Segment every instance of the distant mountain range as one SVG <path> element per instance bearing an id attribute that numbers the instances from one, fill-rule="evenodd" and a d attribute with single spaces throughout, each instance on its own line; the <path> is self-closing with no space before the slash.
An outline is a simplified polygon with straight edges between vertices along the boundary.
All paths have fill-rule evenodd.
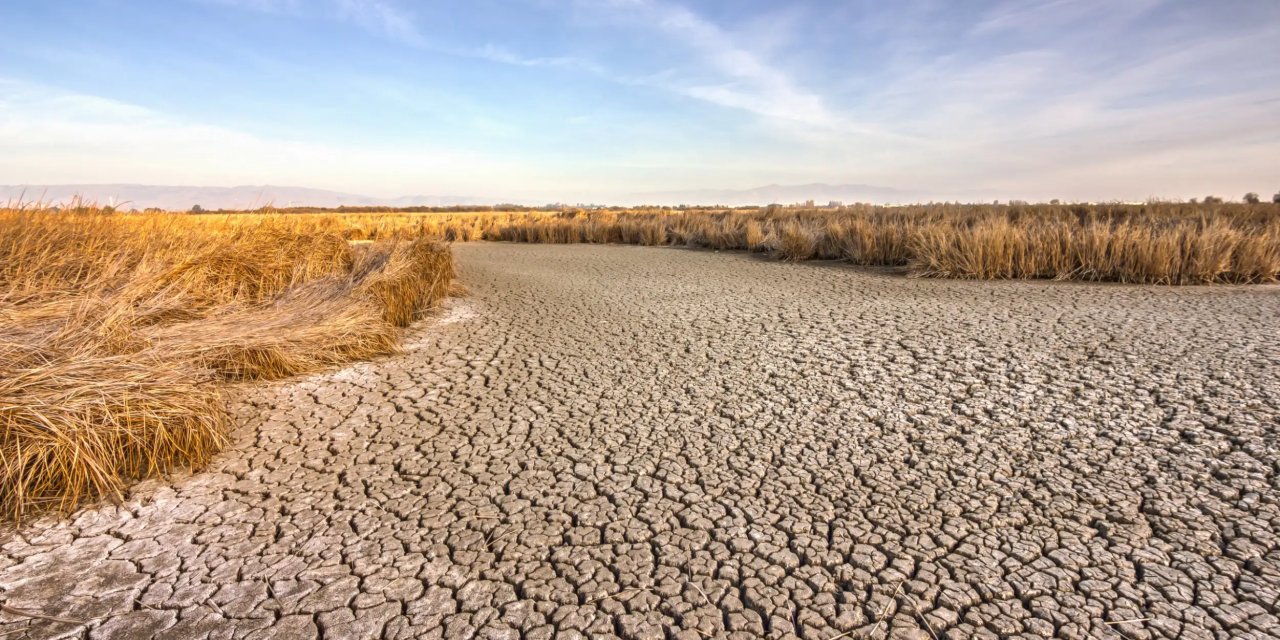
<path id="1" fill-rule="evenodd" d="M 931 196 L 923 192 L 860 184 L 838 184 L 813 183 L 800 185 L 779 185 L 775 184 L 743 190 L 717 190 L 713 189 L 682 191 L 648 192 L 628 195 L 625 200 L 641 203 L 664 204 L 713 204 L 736 206 L 798 203 L 813 200 L 815 204 L 824 205 L 832 201 L 847 203 L 911 203 L 929 200 Z"/>
<path id="2" fill-rule="evenodd" d="M 0 186 L 0 202 L 25 202 L 64 203 L 78 197 L 86 201 L 128 209 L 159 208 L 169 210 L 188 210 L 197 205 L 205 209 L 254 209 L 269 205 L 277 207 L 303 206 L 322 207 L 355 206 L 464 206 L 508 203 L 534 206 L 546 204 L 545 200 L 467 196 L 436 196 L 422 195 L 386 198 L 309 188 L 271 185 L 224 187 L 166 186 L 131 184 L 72 184 L 68 185 L 22 185 Z M 599 202 L 594 204 L 715 205 L 736 206 L 798 203 L 813 200 L 817 205 L 831 202 L 910 203 L 942 198 L 934 194 L 861 184 L 836 184 L 814 183 L 801 185 L 773 185 L 741 190 L 698 190 L 639 192 L 625 195 L 614 201 Z M 946 199 L 955 199 L 958 195 L 950 194 Z"/>
<path id="3" fill-rule="evenodd" d="M 188 210 L 197 205 L 205 209 L 254 209 L 269 205 L 277 207 L 302 206 L 325 207 L 352 206 L 444 206 L 496 204 L 494 199 L 486 198 L 447 196 L 410 196 L 395 198 L 383 198 L 310 188 L 268 185 L 223 187 L 167 186 L 128 184 L 74 184 L 70 185 L 24 185 L 0 186 L 0 202 L 25 202 L 64 203 L 78 197 L 85 201 L 127 209 L 159 208 L 169 210 Z"/>

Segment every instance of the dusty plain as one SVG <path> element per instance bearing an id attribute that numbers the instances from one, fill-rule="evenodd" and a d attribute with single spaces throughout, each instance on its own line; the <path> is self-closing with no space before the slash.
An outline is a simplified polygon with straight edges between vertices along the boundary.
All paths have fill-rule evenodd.
<path id="1" fill-rule="evenodd" d="M 204 472 L 141 484 L 124 504 L 88 507 L 67 518 L 48 516 L 0 535 L 0 638 L 431 638 L 669 637 L 938 638 L 948 637 L 1265 638 L 1280 632 L 1280 286 L 1155 287 L 1042 282 L 911 280 L 891 270 L 765 261 L 748 255 L 664 248 L 487 244 L 454 245 L 470 294 L 418 326 L 404 354 L 334 372 L 242 392 L 236 441 Z"/>

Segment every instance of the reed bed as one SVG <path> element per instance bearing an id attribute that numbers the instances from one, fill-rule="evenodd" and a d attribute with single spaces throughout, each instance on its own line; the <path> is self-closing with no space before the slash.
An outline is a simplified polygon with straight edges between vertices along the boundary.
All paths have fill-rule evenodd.
<path id="1" fill-rule="evenodd" d="M 1145 204 L 989 205 L 932 204 L 901 207 L 858 205 L 836 208 L 781 207 L 724 209 L 650 208 L 503 212 L 463 212 L 299 213 L 283 216 L 287 223 L 308 229 L 320 222 L 326 231 L 350 240 L 378 240 L 425 236 L 454 241 L 484 240 L 529 243 L 606 243 L 751 251 L 785 261 L 838 260 L 854 264 L 904 267 L 910 276 L 975 279 L 1057 279 L 1173 285 L 1266 283 L 1280 281 L 1280 204 L 1188 203 L 1154 202 Z M 220 224 L 240 224 L 258 217 L 250 212 L 209 216 Z"/>
<path id="2" fill-rule="evenodd" d="M 450 293 L 454 272 L 448 246 L 403 228 L 393 237 L 362 245 L 349 242 L 324 215 L 285 220 L 278 216 L 200 217 L 174 214 L 118 215 L 91 206 L 66 210 L 0 209 L 0 519 L 15 521 L 44 510 L 66 511 L 95 497 L 120 497 L 130 481 L 204 464 L 225 444 L 230 424 L 223 398 L 228 383 L 282 378 L 396 351 L 400 328 Z"/>
<path id="3" fill-rule="evenodd" d="M 855 206 L 831 209 L 776 207 L 753 209 L 679 209 L 579 210 L 519 212 L 351 214 L 326 217 L 331 232 L 348 238 L 376 239 L 423 235 L 458 241 L 479 240 L 531 243 L 609 243 L 654 246 L 677 246 L 758 252 L 785 261 L 838 260 L 860 265 L 900 266 L 911 276 L 974 279 L 1058 279 L 1171 285 L 1268 283 L 1280 280 L 1280 204 L 1151 203 L 1090 205 L 965 205 L 939 204 L 904 207 Z M 288 216 L 303 225 L 311 213 Z"/>

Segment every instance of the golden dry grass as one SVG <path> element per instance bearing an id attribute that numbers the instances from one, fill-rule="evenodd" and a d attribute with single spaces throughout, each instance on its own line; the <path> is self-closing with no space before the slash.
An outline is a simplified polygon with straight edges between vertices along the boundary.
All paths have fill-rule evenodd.
<path id="1" fill-rule="evenodd" d="M 449 248 L 402 226 L 386 240 L 352 245 L 328 216 L 291 217 L 262 216 L 202 217 L 171 214 L 124 215 L 83 207 L 68 211 L 0 209 L 0 518 L 16 521 L 33 512 L 70 509 L 95 496 L 119 497 L 130 480 L 202 465 L 225 444 L 228 425 L 220 383 L 281 378 L 395 351 L 401 328 L 449 293 L 454 273 Z"/>
<path id="2" fill-rule="evenodd" d="M 1280 206 L 1269 204 L 1229 204 L 1152 203 L 1139 205 L 961 205 L 941 204 L 900 207 L 853 206 L 837 209 L 770 208 L 737 210 L 690 210 L 650 209 L 538 212 L 346 214 L 326 218 L 333 232 L 348 238 L 374 239 L 426 234 L 447 239 L 550 243 L 608 243 L 666 245 L 761 252 L 782 260 L 841 260 L 855 264 L 905 266 L 911 276 L 981 279 L 1059 279 L 1155 284 L 1263 283 L 1280 281 Z M 295 224 L 302 224 L 310 214 L 297 214 Z"/>
<path id="3" fill-rule="evenodd" d="M 202 464 L 225 442 L 227 423 L 217 382 L 275 379 L 391 352 L 398 341 L 398 330 L 450 291 L 453 277 L 452 254 L 434 240 L 665 245 L 759 252 L 780 260 L 839 260 L 862 265 L 903 265 L 912 276 L 984 279 L 1041 278 L 1159 284 L 1266 283 L 1280 281 L 1280 206 L 1267 204 L 1151 204 L 1141 205 L 927 205 L 893 208 L 859 205 L 837 209 L 662 209 L 412 213 L 263 213 L 111 215 L 88 206 L 60 211 L 0 208 L 0 517 L 15 519 L 34 510 L 71 508 L 89 497 L 119 495 L 130 479 Z"/>
<path id="4" fill-rule="evenodd" d="M 1265 283 L 1280 280 L 1280 204 L 1156 203 L 1141 204 L 1057 205 L 977 205 L 935 204 L 904 207 L 849 206 L 837 209 L 809 209 L 773 206 L 759 209 L 658 209 L 483 212 L 301 214 L 284 215 L 285 223 L 311 229 L 319 218 L 325 229 L 346 239 L 369 240 L 425 236 L 454 240 L 482 240 L 539 243 L 609 243 L 680 246 L 760 252 L 782 260 L 840 260 L 855 264 L 905 266 L 911 276 L 981 279 L 1039 278 L 1165 284 Z M 210 216 L 218 221 L 254 218 L 254 214 Z"/>

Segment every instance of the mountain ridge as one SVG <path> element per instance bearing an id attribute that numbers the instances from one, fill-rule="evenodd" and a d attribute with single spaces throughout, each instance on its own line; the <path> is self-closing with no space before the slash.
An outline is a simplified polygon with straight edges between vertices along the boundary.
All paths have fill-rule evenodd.
<path id="1" fill-rule="evenodd" d="M 95 203 L 133 209 L 159 208 L 171 210 L 188 210 L 197 205 L 205 209 L 254 209 L 266 206 L 284 207 L 295 206 L 332 207 L 343 206 L 441 206 L 489 204 L 492 199 L 463 196 L 428 196 L 422 195 L 385 198 L 316 188 L 270 185 L 198 186 L 114 183 L 108 184 L 0 185 L 0 201 L 62 204 L 78 198 Z"/>
<path id="2" fill-rule="evenodd" d="M 289 207 L 387 206 L 391 207 L 495 205 L 507 203 L 534 206 L 546 204 L 546 200 L 482 196 L 434 195 L 412 195 L 396 197 L 379 197 L 317 188 L 273 185 L 199 186 L 112 183 L 108 184 L 0 185 L 0 202 L 35 202 L 63 204 L 77 198 L 90 202 L 130 209 L 159 208 L 169 210 L 188 210 L 196 206 L 210 210 L 223 209 L 248 210 L 266 206 Z M 598 202 L 593 204 L 644 205 L 709 205 L 740 206 L 796 203 L 812 200 L 821 206 L 833 201 L 853 203 L 901 204 L 941 199 L 935 193 L 856 183 L 834 184 L 816 182 L 796 185 L 771 184 L 747 189 L 706 189 L 649 191 L 626 194 L 613 201 Z"/>

